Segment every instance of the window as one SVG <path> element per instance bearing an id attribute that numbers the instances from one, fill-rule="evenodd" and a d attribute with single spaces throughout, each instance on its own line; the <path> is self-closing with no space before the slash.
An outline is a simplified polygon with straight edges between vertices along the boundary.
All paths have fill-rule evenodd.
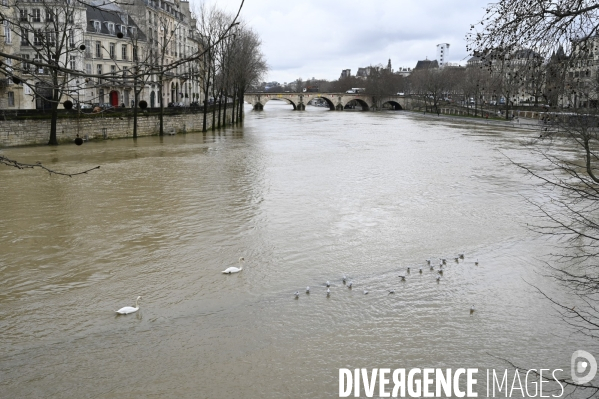
<path id="1" fill-rule="evenodd" d="M 75 47 L 75 38 L 74 33 L 72 29 L 69 30 L 68 41 L 70 49 Z"/>
<path id="2" fill-rule="evenodd" d="M 97 75 L 102 75 L 102 66 L 103 65 L 99 64 L 97 66 Z M 100 84 L 102 83 L 102 80 L 99 76 L 97 81 L 99 85 Z"/>
<path id="3" fill-rule="evenodd" d="M 100 21 L 93 21 L 94 28 L 97 33 L 100 33 L 101 31 L 101 25 Z"/>
<path id="4" fill-rule="evenodd" d="M 56 38 L 56 34 L 53 32 L 47 32 L 46 37 L 47 42 L 49 46 L 54 46 L 55 44 Z"/>
<path id="5" fill-rule="evenodd" d="M 104 104 L 104 89 L 100 89 L 99 92 L 99 103 L 100 105 Z"/>
<path id="6" fill-rule="evenodd" d="M 70 10 L 67 15 L 67 22 L 71 24 L 74 24 L 74 14 L 73 10 Z"/>
<path id="7" fill-rule="evenodd" d="M 127 60 L 128 46 L 126 45 L 122 45 L 122 52 L 121 56 L 122 60 Z"/>
<path id="8" fill-rule="evenodd" d="M 95 44 L 95 54 L 96 58 L 102 58 L 102 48 L 101 43 L 100 41 L 96 41 Z"/>
<path id="9" fill-rule="evenodd" d="M 22 64 L 22 68 L 24 71 L 28 71 L 30 70 L 30 66 L 29 62 L 23 61 Z M 29 60 L 29 54 L 23 54 L 19 55 L 24 59 Z"/>
<path id="10" fill-rule="evenodd" d="M 138 59 L 138 55 L 137 46 L 133 46 L 133 57 L 134 61 L 137 61 Z"/>
<path id="11" fill-rule="evenodd" d="M 92 64 L 88 63 L 86 65 L 86 74 L 91 75 L 92 73 Z"/>
<path id="12" fill-rule="evenodd" d="M 114 76 L 116 75 L 116 67 L 115 65 L 111 65 L 111 75 Z"/>
<path id="13" fill-rule="evenodd" d="M 21 9 L 20 12 L 20 18 L 19 18 L 21 22 L 27 22 L 28 20 L 27 9 Z"/>
<path id="14" fill-rule="evenodd" d="M 109 53 L 110 59 L 115 59 L 115 45 L 114 43 L 110 43 L 109 46 Z"/>
<path id="15" fill-rule="evenodd" d="M 90 40 L 86 40 L 84 41 L 85 49 L 85 56 L 86 58 L 90 58 L 92 57 L 92 53 L 91 42 Z"/>
<path id="16" fill-rule="evenodd" d="M 21 27 L 20 34 L 20 42 L 21 46 L 25 46 L 29 45 L 28 32 L 29 31 Z"/>
<path id="17" fill-rule="evenodd" d="M 54 11 L 50 9 L 47 9 L 46 12 L 46 22 L 53 22 L 54 20 Z"/>
<path id="18" fill-rule="evenodd" d="M 127 37 L 127 27 L 125 25 L 121 25 L 120 28 L 120 30 L 124 37 Z"/>
<path id="19" fill-rule="evenodd" d="M 14 92 L 8 92 L 8 106 L 10 107 L 14 107 L 15 103 L 14 98 Z"/>
<path id="20" fill-rule="evenodd" d="M 4 29 L 5 43 L 10 44 L 12 40 L 11 33 L 10 22 L 6 20 L 4 22 Z"/>
<path id="21" fill-rule="evenodd" d="M 74 55 L 70 55 L 69 58 L 69 65 L 71 70 L 76 70 L 76 56 Z"/>
<path id="22" fill-rule="evenodd" d="M 131 36 L 135 38 L 136 36 L 136 28 L 134 27 L 129 28 L 131 29 Z"/>
<path id="23" fill-rule="evenodd" d="M 115 27 L 114 23 L 109 23 L 108 25 L 108 29 L 110 34 L 113 35 L 115 34 Z"/>
<path id="24" fill-rule="evenodd" d="M 39 54 L 36 54 L 34 57 L 34 62 L 43 63 L 44 61 Z M 45 71 L 44 67 L 40 66 L 37 66 L 37 73 L 40 74 L 44 74 L 45 72 Z"/>
<path id="25" fill-rule="evenodd" d="M 32 13 L 31 18 L 32 16 L 32 22 L 41 22 L 41 16 L 40 9 L 32 9 Z"/>
<path id="26" fill-rule="evenodd" d="M 34 32 L 34 45 L 38 46 L 42 44 L 43 40 L 43 36 L 40 28 L 38 30 Z"/>

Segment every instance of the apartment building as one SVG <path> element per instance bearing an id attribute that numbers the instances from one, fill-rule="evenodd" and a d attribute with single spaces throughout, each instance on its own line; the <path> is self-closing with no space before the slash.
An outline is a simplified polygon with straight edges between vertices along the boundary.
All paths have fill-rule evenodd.
<path id="1" fill-rule="evenodd" d="M 174 103 L 186 105 L 202 101 L 200 86 L 201 58 L 192 58 L 202 47 L 195 30 L 196 21 L 192 18 L 188 2 L 156 0 L 152 1 L 134 0 L 119 4 L 106 0 L 92 0 L 87 3 L 71 0 L 0 0 L 10 6 L 3 14 L 5 17 L 0 44 L 0 50 L 7 54 L 19 56 L 17 60 L 4 59 L 4 69 L 0 68 L 0 109 L 38 109 L 49 108 L 52 88 L 59 86 L 63 91 L 60 102 L 70 99 L 77 103 L 132 107 L 135 101 L 135 92 L 152 107 Z M 57 63 L 61 69 L 52 68 Z"/>

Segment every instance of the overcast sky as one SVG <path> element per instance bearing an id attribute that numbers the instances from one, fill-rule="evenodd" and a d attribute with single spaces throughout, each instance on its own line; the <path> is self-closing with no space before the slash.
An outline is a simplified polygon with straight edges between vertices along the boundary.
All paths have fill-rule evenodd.
<path id="1" fill-rule="evenodd" d="M 338 79 L 343 69 L 350 69 L 354 76 L 359 67 L 381 64 L 386 65 L 390 58 L 394 71 L 403 66 L 413 68 L 418 60 L 436 59 L 436 44 L 450 43 L 448 61 L 464 64 L 467 59 L 465 36 L 469 31 L 470 24 L 480 21 L 484 14 L 484 7 L 491 1 L 483 0 L 342 0 L 246 0 L 242 10 L 242 17 L 261 37 L 263 44 L 262 50 L 270 68 L 264 81 L 291 82 L 300 77 L 305 80 L 311 78 L 333 80 Z M 218 4 L 220 8 L 232 12 L 240 5 L 241 0 L 204 0 Z M 199 4 L 203 0 L 190 0 Z"/>

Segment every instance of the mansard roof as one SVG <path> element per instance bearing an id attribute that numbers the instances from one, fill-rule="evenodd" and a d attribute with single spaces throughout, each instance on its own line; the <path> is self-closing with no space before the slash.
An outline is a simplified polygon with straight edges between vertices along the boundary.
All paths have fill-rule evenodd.
<path id="1" fill-rule="evenodd" d="M 116 33 L 121 31 L 121 26 L 125 26 L 128 30 L 126 34 L 131 35 L 131 28 L 135 28 L 137 33 L 137 38 L 140 40 L 146 40 L 146 36 L 144 32 L 140 30 L 131 15 L 124 11 L 117 5 L 111 2 L 107 3 L 101 0 L 90 3 L 86 8 L 86 17 L 87 21 L 86 30 L 87 33 L 97 33 L 108 35 L 116 36 Z M 108 28 L 108 23 L 113 23 L 115 26 L 115 33 L 111 33 Z M 94 27 L 94 21 L 99 21 L 101 29 L 98 33 Z M 126 18 L 126 22 L 122 19 Z"/>

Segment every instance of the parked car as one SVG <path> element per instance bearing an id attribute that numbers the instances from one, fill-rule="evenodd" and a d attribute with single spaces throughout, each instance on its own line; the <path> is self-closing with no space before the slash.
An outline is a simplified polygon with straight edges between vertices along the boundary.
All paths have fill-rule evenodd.
<path id="1" fill-rule="evenodd" d="M 77 109 L 91 109 L 93 108 L 92 104 L 88 103 L 75 103 L 74 108 Z"/>
<path id="2" fill-rule="evenodd" d="M 403 92 L 399 92 L 395 94 L 399 96 L 403 96 L 406 94 Z"/>

